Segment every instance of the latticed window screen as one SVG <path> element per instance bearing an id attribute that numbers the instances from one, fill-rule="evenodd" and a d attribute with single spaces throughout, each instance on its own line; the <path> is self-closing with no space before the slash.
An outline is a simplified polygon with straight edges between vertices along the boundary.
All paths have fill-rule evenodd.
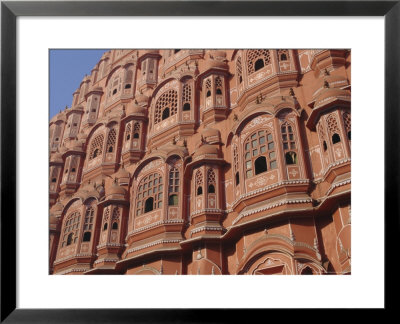
<path id="1" fill-rule="evenodd" d="M 152 201 L 148 199 L 152 197 L 153 205 L 151 210 L 161 208 L 162 206 L 163 189 L 163 185 L 162 176 L 158 173 L 154 173 L 149 175 L 142 179 L 138 187 L 137 199 L 136 214 L 138 216 L 146 212 L 146 201 Z"/>
<path id="2" fill-rule="evenodd" d="M 271 63 L 270 51 L 263 49 L 265 50 L 258 49 L 260 50 L 249 50 L 247 56 L 247 66 L 248 74 L 251 74 L 255 72 L 255 64 L 260 58 L 263 62 L 263 66 L 267 65 Z"/>
<path id="3" fill-rule="evenodd" d="M 169 175 L 169 188 L 168 190 L 169 194 L 169 205 L 178 205 L 179 182 L 179 173 L 178 169 L 174 167 L 170 170 Z"/>
<path id="4" fill-rule="evenodd" d="M 293 128 L 289 123 L 285 122 L 281 127 L 281 128 L 283 147 L 285 151 L 287 150 L 296 149 L 296 143 L 294 135 Z"/>
<path id="5" fill-rule="evenodd" d="M 327 120 L 328 130 L 331 135 L 335 133 L 339 133 L 339 129 L 337 121 L 336 116 L 332 114 L 330 114 L 327 118 Z"/>
<path id="6" fill-rule="evenodd" d="M 116 131 L 114 127 L 113 129 L 111 129 L 108 135 L 106 151 L 109 152 L 113 152 L 115 147 L 116 139 Z"/>
<path id="7" fill-rule="evenodd" d="M 274 169 L 277 167 L 276 158 L 275 148 L 272 133 L 267 130 L 260 130 L 250 135 L 246 140 L 244 144 L 245 154 L 244 153 L 245 167 L 246 177 L 249 178 L 257 174 L 268 170 L 269 169 Z M 260 159 L 258 158 L 263 157 Z"/>
<path id="8" fill-rule="evenodd" d="M 107 226 L 110 216 L 110 206 L 109 206 L 104 209 L 103 220 L 103 231 L 106 230 L 108 225 Z"/>
<path id="9" fill-rule="evenodd" d="M 350 140 L 351 138 L 351 115 L 349 113 L 345 112 L 344 111 L 343 116 L 344 124 L 348 139 Z"/>
<path id="10" fill-rule="evenodd" d="M 134 134 L 133 137 L 135 138 L 139 138 L 140 136 L 140 123 L 138 122 L 137 121 L 134 125 L 134 131 L 133 129 Z"/>
<path id="11" fill-rule="evenodd" d="M 104 140 L 104 135 L 102 134 L 100 134 L 94 138 L 91 144 L 91 146 L 89 156 L 89 160 L 90 160 L 98 156 L 102 153 L 102 149 Z"/>
<path id="12" fill-rule="evenodd" d="M 241 82 L 242 84 L 243 79 L 242 70 L 242 66 L 241 57 L 238 57 L 236 65 L 237 76 L 240 84 Z"/>
<path id="13" fill-rule="evenodd" d="M 297 149 L 293 126 L 291 125 L 287 122 L 285 122 L 281 127 L 281 131 L 283 147 L 285 155 L 286 164 L 297 164 L 297 154 L 295 150 Z"/>
<path id="14" fill-rule="evenodd" d="M 172 89 L 168 91 L 164 93 L 163 93 L 157 101 L 155 108 L 155 124 L 161 122 L 164 109 L 169 108 L 169 115 L 171 116 L 176 114 L 177 113 L 177 109 L 178 97 L 177 92 Z"/>
<path id="15" fill-rule="evenodd" d="M 62 247 L 72 244 L 73 243 L 77 243 L 80 224 L 80 218 L 81 216 L 79 211 L 75 211 L 68 216 L 67 217 L 64 224 L 64 229 L 62 235 Z"/>
<path id="16" fill-rule="evenodd" d="M 233 159 L 234 163 L 233 166 L 235 177 L 235 185 L 238 185 L 239 183 L 239 161 L 238 150 L 236 145 L 234 145 L 233 148 Z"/>
<path id="17" fill-rule="evenodd" d="M 202 194 L 203 179 L 203 175 L 201 171 L 202 170 L 197 170 L 195 177 L 196 190 L 196 194 L 198 195 Z"/>
<path id="18" fill-rule="evenodd" d="M 216 176 L 214 171 L 213 169 L 209 169 L 207 173 L 207 177 L 208 191 L 210 193 L 215 193 L 216 180 Z"/>
<path id="19" fill-rule="evenodd" d="M 289 60 L 290 56 L 289 55 L 289 50 L 285 49 L 279 49 L 277 53 L 278 55 L 278 60 L 281 61 L 285 61 Z"/>
<path id="20" fill-rule="evenodd" d="M 215 80 L 215 84 L 216 94 L 222 94 L 223 88 L 223 83 L 221 78 L 219 77 L 218 76 Z"/>
<path id="21" fill-rule="evenodd" d="M 182 100 L 183 104 L 188 103 L 189 103 L 190 105 L 192 96 L 191 91 L 191 86 L 189 84 L 185 84 L 183 88 L 183 93 Z"/>
<path id="22" fill-rule="evenodd" d="M 125 83 L 128 84 L 132 82 L 133 74 L 133 73 L 132 69 L 130 69 L 126 71 L 125 78 Z"/>
<path id="23" fill-rule="evenodd" d="M 120 220 L 120 209 L 117 207 L 115 207 L 113 211 L 112 220 L 112 229 L 118 229 L 118 225 Z"/>
<path id="24" fill-rule="evenodd" d="M 131 123 L 129 123 L 126 128 L 125 133 L 125 138 L 127 141 L 130 140 L 131 136 Z"/>
<path id="25" fill-rule="evenodd" d="M 84 227 L 84 231 L 91 231 L 93 228 L 94 213 L 94 209 L 93 207 L 89 207 L 86 212 L 85 216 Z"/>
<path id="26" fill-rule="evenodd" d="M 207 97 L 211 95 L 211 79 L 207 79 L 205 83 L 206 95 Z"/>
<path id="27" fill-rule="evenodd" d="M 327 149 L 327 145 L 325 135 L 325 133 L 322 123 L 319 123 L 317 128 L 318 130 L 318 132 L 322 145 L 324 153 Z"/>

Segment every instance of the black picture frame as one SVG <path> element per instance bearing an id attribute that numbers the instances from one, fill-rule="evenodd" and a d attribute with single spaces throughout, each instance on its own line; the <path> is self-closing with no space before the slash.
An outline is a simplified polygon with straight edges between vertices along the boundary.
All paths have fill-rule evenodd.
<path id="1" fill-rule="evenodd" d="M 399 145 L 400 75 L 400 1 L 316 1 L 138 1 L 118 2 L 106 1 L 102 2 L 74 1 L 1 1 L 1 201 L 1 322 L 10 323 L 98 323 L 165 322 L 186 323 L 217 322 L 234 321 L 244 310 L 218 309 L 213 311 L 211 316 L 209 311 L 188 309 L 172 310 L 134 309 L 16 309 L 16 244 L 9 244 L 16 241 L 16 165 L 17 161 L 16 150 L 16 43 L 17 39 L 16 20 L 18 16 L 384 16 L 385 22 L 385 188 L 385 309 L 392 309 L 395 304 L 394 290 L 399 277 L 388 264 L 397 254 L 391 241 L 399 235 L 399 161 L 400 149 Z M 262 310 L 252 310 L 251 318 L 256 318 Z"/>

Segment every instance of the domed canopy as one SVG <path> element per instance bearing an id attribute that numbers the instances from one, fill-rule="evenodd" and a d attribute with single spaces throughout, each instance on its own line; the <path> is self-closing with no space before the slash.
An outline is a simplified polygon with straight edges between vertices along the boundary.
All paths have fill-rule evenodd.
<path id="1" fill-rule="evenodd" d="M 143 107 L 134 102 L 134 103 L 128 105 L 127 111 L 127 115 L 145 115 L 146 111 L 147 110 Z"/>
<path id="2" fill-rule="evenodd" d="M 338 99 L 345 99 L 350 100 L 350 93 L 348 90 L 344 90 L 336 88 L 326 88 L 318 95 L 315 101 L 314 109 L 327 103 L 333 100 Z"/>
<path id="3" fill-rule="evenodd" d="M 129 178 L 130 176 L 129 172 L 124 168 L 124 166 L 123 164 L 116 174 L 116 176 L 118 179 L 123 178 Z"/>
<path id="4" fill-rule="evenodd" d="M 107 191 L 107 198 L 113 198 L 117 197 L 121 198 L 121 195 L 123 199 L 124 198 L 126 194 L 126 190 L 122 187 L 116 182 L 114 181 L 113 185 Z"/>
<path id="5" fill-rule="evenodd" d="M 137 101 L 139 105 L 147 105 L 149 100 L 149 97 L 143 94 L 137 94 L 135 97 L 135 98 Z"/>
<path id="6" fill-rule="evenodd" d="M 209 144 L 205 144 L 198 148 L 193 155 L 194 160 L 195 159 L 198 158 L 202 156 L 208 156 L 218 158 L 219 152 L 219 150 L 217 146 Z"/>

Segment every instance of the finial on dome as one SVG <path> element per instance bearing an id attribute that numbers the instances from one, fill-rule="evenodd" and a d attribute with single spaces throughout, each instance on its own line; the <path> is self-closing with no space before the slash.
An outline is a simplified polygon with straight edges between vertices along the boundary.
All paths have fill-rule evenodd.
<path id="1" fill-rule="evenodd" d="M 324 88 L 329 88 L 329 84 L 325 79 L 324 84 Z"/>
<path id="2" fill-rule="evenodd" d="M 237 114 L 234 114 L 233 116 L 233 120 L 236 121 L 238 120 L 238 118 Z"/>
<path id="3" fill-rule="evenodd" d="M 324 73 L 325 76 L 329 76 L 330 74 L 328 70 L 326 69 L 328 68 L 325 68 Z"/>
<path id="4" fill-rule="evenodd" d="M 294 97 L 295 95 L 293 88 L 290 88 L 289 93 L 290 96 Z"/>

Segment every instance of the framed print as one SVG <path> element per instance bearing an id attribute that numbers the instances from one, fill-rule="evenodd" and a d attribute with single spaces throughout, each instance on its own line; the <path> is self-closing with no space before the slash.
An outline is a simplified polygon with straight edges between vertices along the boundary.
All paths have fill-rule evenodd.
<path id="1" fill-rule="evenodd" d="M 143 322 L 215 322 L 249 309 L 264 317 L 267 308 L 391 308 L 389 280 L 396 280 L 387 263 L 391 238 L 398 234 L 398 224 L 391 224 L 398 214 L 398 178 L 399 34 L 400 4 L 396 1 L 216 1 L 34 2 L 2 1 L 1 88 L 1 320 L 7 322 Z M 54 53 L 98 50 L 102 53 L 70 94 L 71 100 L 59 113 L 49 114 L 49 98 L 53 92 L 52 63 Z M 60 78 L 66 84 L 69 70 L 65 65 Z M 246 274 L 288 274 L 284 276 L 250 276 Z M 157 274 L 161 276 L 124 276 L 120 274 Z M 298 276 L 293 274 L 325 274 L 320 276 Z M 350 104 L 354 122 L 350 128 Z"/>

